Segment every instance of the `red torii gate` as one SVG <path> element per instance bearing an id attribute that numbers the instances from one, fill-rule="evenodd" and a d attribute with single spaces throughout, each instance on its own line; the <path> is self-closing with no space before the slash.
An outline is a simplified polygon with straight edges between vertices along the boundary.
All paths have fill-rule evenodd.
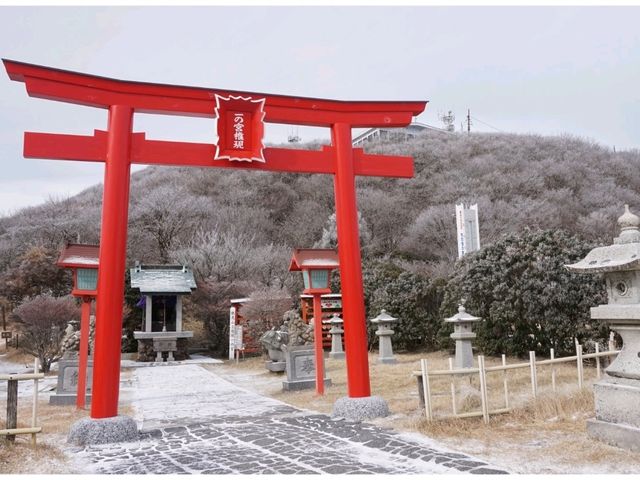
<path id="1" fill-rule="evenodd" d="M 124 288 L 130 173 L 130 164 L 239 168 L 268 171 L 333 174 L 343 303 L 346 360 L 349 397 L 369 397 L 370 388 L 355 185 L 355 175 L 413 178 L 413 161 L 411 157 L 364 154 L 362 149 L 352 147 L 351 129 L 361 127 L 403 127 L 426 108 L 426 101 L 400 102 L 341 101 L 127 81 L 113 79 L 3 59 L 4 66 L 11 80 L 24 82 L 29 96 L 105 109 L 109 110 L 108 131 L 96 131 L 90 136 L 24 132 L 24 157 L 105 162 L 105 169 L 96 314 L 94 365 L 91 418 L 116 417 L 118 409 L 123 292 Z M 259 149 L 263 159 L 257 162 L 220 159 L 222 134 L 217 145 L 211 144 L 148 140 L 143 133 L 132 133 L 133 112 L 216 118 L 219 97 L 230 99 L 260 99 L 264 122 L 326 127 L 331 129 L 332 144 L 317 151 L 274 148 Z M 262 133 L 262 117 L 254 127 Z"/>

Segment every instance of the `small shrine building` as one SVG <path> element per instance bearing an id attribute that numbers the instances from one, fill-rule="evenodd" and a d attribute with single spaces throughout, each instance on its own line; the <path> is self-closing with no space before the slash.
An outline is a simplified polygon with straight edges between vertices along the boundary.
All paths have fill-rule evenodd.
<path id="1" fill-rule="evenodd" d="M 138 342 L 138 361 L 153 361 L 162 358 L 172 359 L 179 360 L 188 358 L 188 338 L 193 337 L 193 331 L 183 331 L 182 296 L 191 294 L 193 290 L 197 288 L 193 273 L 188 267 L 181 265 L 142 265 L 137 262 L 135 267 L 130 270 L 131 288 L 140 290 L 141 298 L 136 306 L 143 309 L 142 323 L 141 330 L 134 332 L 134 337 Z"/>

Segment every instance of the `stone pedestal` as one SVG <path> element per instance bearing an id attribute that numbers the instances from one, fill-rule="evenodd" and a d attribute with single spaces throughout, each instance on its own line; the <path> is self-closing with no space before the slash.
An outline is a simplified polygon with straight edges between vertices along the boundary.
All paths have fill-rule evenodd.
<path id="1" fill-rule="evenodd" d="M 131 442 L 138 439 L 138 431 L 136 422 L 131 417 L 120 415 L 119 416 L 98 419 L 88 418 L 84 418 L 74 423 L 71 427 L 66 442 L 81 446 L 88 445 L 112 443 Z"/>
<path id="2" fill-rule="evenodd" d="M 315 354 L 313 345 L 297 346 L 289 347 L 285 353 L 286 357 L 286 368 L 287 380 L 283 382 L 283 390 L 288 391 L 315 388 L 316 384 L 315 379 Z M 324 383 L 325 387 L 331 385 L 331 379 L 324 377 Z"/>
<path id="3" fill-rule="evenodd" d="M 587 431 L 590 436 L 608 444 L 635 451 L 640 451 L 640 413 L 638 409 L 640 402 L 640 381 L 617 378 L 606 375 L 594 385 L 595 406 L 596 414 L 595 419 L 587 420 Z"/>
<path id="4" fill-rule="evenodd" d="M 587 431 L 590 436 L 608 444 L 635 451 L 640 451 L 640 380 L 640 362 L 637 357 L 640 349 L 640 325 L 611 324 L 611 328 L 623 337 L 623 348 L 616 358 L 606 370 L 605 375 L 594 385 L 595 419 L 587 420 Z M 615 314 L 615 310 L 625 310 L 625 308 L 616 308 L 608 305 L 592 308 L 592 317 L 596 318 L 600 315 L 606 315 L 610 317 Z"/>
<path id="5" fill-rule="evenodd" d="M 63 358 L 58 361 L 58 374 L 57 385 L 55 394 L 50 395 L 49 399 L 49 403 L 53 405 L 72 405 L 76 404 L 77 396 L 77 391 L 79 363 L 78 358 Z M 93 361 L 89 358 L 87 366 L 87 378 L 86 380 L 87 392 L 85 396 L 85 403 L 88 404 L 91 402 L 91 390 L 93 374 Z"/>
<path id="6" fill-rule="evenodd" d="M 286 362 L 284 361 L 271 361 L 271 360 L 265 362 L 265 368 L 270 371 L 273 372 L 279 373 L 280 372 L 284 372 L 286 369 Z"/>
<path id="7" fill-rule="evenodd" d="M 154 348 L 154 339 L 170 337 L 177 338 L 176 345 L 176 349 L 172 355 L 176 361 L 185 360 L 189 358 L 188 349 L 188 338 L 193 337 L 193 332 L 187 331 L 181 332 L 134 332 L 134 337 L 138 342 L 138 352 L 137 361 L 150 362 L 163 361 L 156 358 L 158 353 Z M 163 355 L 163 359 L 169 357 L 166 351 Z"/>
<path id="8" fill-rule="evenodd" d="M 386 402 L 381 396 L 370 396 L 368 397 L 359 397 L 355 398 L 349 397 L 343 397 L 338 399 L 333 406 L 332 418 L 343 418 L 352 421 L 361 421 L 369 419 L 384 417 L 389 416 L 389 410 Z"/>

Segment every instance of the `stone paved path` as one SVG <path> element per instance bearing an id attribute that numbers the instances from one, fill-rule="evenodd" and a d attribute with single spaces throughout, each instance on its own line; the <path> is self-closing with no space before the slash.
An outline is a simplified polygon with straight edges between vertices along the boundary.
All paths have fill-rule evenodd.
<path id="1" fill-rule="evenodd" d="M 78 468 L 87 473 L 139 474 L 190 473 L 218 474 L 229 473 L 254 474 L 371 473 L 388 474 L 437 473 L 508 473 L 469 456 L 445 450 L 425 437 L 399 433 L 364 423 L 349 422 L 298 409 L 243 389 L 196 365 L 138 368 L 132 378 L 131 393 L 138 423 L 143 428 L 140 440 L 133 443 L 96 446 L 73 450 Z"/>

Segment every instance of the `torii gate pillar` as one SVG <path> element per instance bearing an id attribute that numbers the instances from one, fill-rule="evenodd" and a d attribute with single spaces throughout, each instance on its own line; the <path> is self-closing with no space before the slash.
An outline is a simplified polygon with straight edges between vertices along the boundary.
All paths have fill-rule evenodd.
<path id="1" fill-rule="evenodd" d="M 133 111 L 129 106 L 114 105 L 109 108 L 107 147 L 107 155 L 105 167 L 102 219 L 98 280 L 98 293 L 96 307 L 95 344 L 94 361 L 94 379 L 92 391 L 91 417 L 96 418 L 115 417 L 118 413 L 118 407 L 123 306 L 120 292 L 124 292 L 130 176 L 130 157 Z"/>
<path id="2" fill-rule="evenodd" d="M 345 321 L 345 346 L 347 375 L 352 381 L 348 382 L 348 393 L 350 397 L 368 397 L 370 393 L 367 341 L 363 293 L 360 246 L 352 146 L 350 124 L 339 123 L 332 126 L 332 142 L 336 149 L 336 168 L 334 178 L 334 185 L 336 209 L 336 220 L 343 306 L 343 317 Z"/>

